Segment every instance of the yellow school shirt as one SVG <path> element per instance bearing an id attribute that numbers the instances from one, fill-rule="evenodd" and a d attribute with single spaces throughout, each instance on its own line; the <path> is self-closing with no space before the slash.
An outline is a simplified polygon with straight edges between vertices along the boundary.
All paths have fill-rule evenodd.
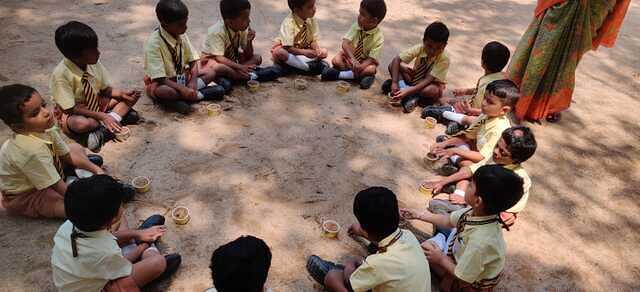
<path id="1" fill-rule="evenodd" d="M 68 292 L 101 291 L 108 281 L 128 276 L 132 273 L 133 264 L 122 255 L 122 249 L 117 245 L 116 237 L 106 230 L 91 232 L 76 231 L 87 236 L 86 238 L 76 238 L 78 257 L 73 257 L 70 237 L 73 229 L 73 224 L 67 220 L 58 230 L 54 238 L 54 246 L 52 250 L 51 263 L 54 284 L 58 290 Z"/>
<path id="2" fill-rule="evenodd" d="M 503 167 L 511 170 L 523 179 L 523 195 L 521 199 L 512 207 L 505 212 L 518 213 L 522 211 L 526 205 L 528 200 L 529 195 L 529 191 L 531 187 L 532 183 L 530 178 L 526 170 L 519 164 L 503 165 Z M 476 163 L 470 166 L 470 170 L 474 173 L 483 165 L 494 165 L 496 164 L 491 157 L 489 160 Z"/>
<path id="3" fill-rule="evenodd" d="M 150 77 L 152 80 L 160 78 L 173 78 L 177 76 L 173 59 L 171 52 L 162 37 L 167 41 L 172 48 L 176 48 L 177 40 L 161 27 L 153 31 L 144 46 L 145 58 L 144 68 L 146 75 Z M 182 61 L 180 65 L 184 69 L 186 65 L 200 58 L 198 53 L 193 47 L 186 33 L 180 36 L 182 57 Z"/>
<path id="4" fill-rule="evenodd" d="M 46 188 L 58 182 L 61 178 L 54 164 L 53 156 L 49 147 L 52 147 L 55 152 L 61 158 L 69 153 L 69 148 L 60 135 L 60 131 L 56 125 L 43 133 L 16 134 L 11 138 L 4 142 L 0 150 L 0 189 L 3 193 L 10 194 L 19 194 L 36 189 L 41 190 Z"/>
<path id="5" fill-rule="evenodd" d="M 361 38 L 361 31 L 364 35 L 363 48 L 363 54 L 365 58 L 372 58 L 377 61 L 380 57 L 382 50 L 384 41 L 384 37 L 381 29 L 377 27 L 368 31 L 365 31 L 361 29 L 356 21 L 347 33 L 343 38 L 351 42 L 354 49 L 358 46 Z"/>
<path id="6" fill-rule="evenodd" d="M 279 34 L 274 41 L 285 46 L 294 46 L 294 39 L 300 30 L 305 21 L 310 29 L 313 41 L 317 42 L 319 39 L 319 28 L 317 22 L 314 18 L 308 18 L 305 20 L 303 20 L 299 17 L 293 13 L 290 13 L 283 21 L 281 25 Z"/>
<path id="7" fill-rule="evenodd" d="M 446 78 L 448 71 L 450 62 L 447 53 L 444 51 L 440 54 L 436 56 L 428 56 L 424 48 L 424 46 L 422 43 L 414 46 L 401 52 L 399 56 L 402 62 L 406 63 L 406 64 L 410 63 L 414 60 L 418 61 L 427 56 L 427 61 L 430 65 L 430 69 L 426 72 L 432 76 L 440 82 L 446 83 Z M 419 67 L 415 63 L 414 68 Z"/>
<path id="8" fill-rule="evenodd" d="M 239 49 L 246 47 L 247 43 L 247 39 L 248 29 L 243 31 L 236 32 L 229 28 L 226 28 L 224 21 L 219 21 L 219 22 L 208 28 L 207 34 L 205 40 L 203 44 L 203 48 L 202 52 L 205 54 L 217 56 L 225 56 L 225 52 L 227 47 L 231 45 L 231 37 L 236 37 L 238 34 L 240 39 L 240 44 Z"/>
<path id="9" fill-rule="evenodd" d="M 501 72 L 492 73 L 487 75 L 482 76 L 478 81 L 475 94 L 472 99 L 471 106 L 474 108 L 480 108 L 485 96 L 485 93 L 487 85 L 494 81 L 504 79 L 506 78 L 505 73 Z"/>
<path id="10" fill-rule="evenodd" d="M 474 123 L 483 119 L 487 119 L 483 125 L 466 134 L 468 138 L 476 140 L 476 149 L 482 154 L 484 158 L 481 162 L 486 163 L 493 155 L 493 151 L 501 137 L 503 131 L 511 127 L 511 123 L 508 117 L 505 115 L 498 117 L 490 118 L 486 118 L 486 115 L 482 114 L 477 117 Z M 474 128 L 473 123 L 469 128 Z"/>
<path id="11" fill-rule="evenodd" d="M 456 277 L 468 283 L 473 283 L 482 280 L 492 279 L 498 276 L 504 268 L 506 252 L 506 245 L 503 237 L 501 224 L 492 220 L 497 219 L 497 215 L 490 216 L 467 217 L 467 224 L 465 224 L 463 231 L 458 234 L 458 239 L 453 241 L 453 253 L 456 263 L 454 273 Z M 456 226 L 462 215 L 472 208 L 466 208 L 452 212 L 450 216 L 451 222 Z"/>
<path id="12" fill-rule="evenodd" d="M 49 84 L 53 99 L 63 110 L 67 110 L 71 109 L 77 104 L 85 104 L 86 102 L 83 91 L 82 78 L 84 71 L 69 59 L 65 58 L 56 66 L 50 79 Z M 87 71 L 89 74 L 89 82 L 96 94 L 110 86 L 109 73 L 99 61 L 93 65 L 87 65 Z"/>
<path id="13" fill-rule="evenodd" d="M 370 290 L 374 292 L 408 291 L 417 292 L 431 291 L 431 287 L 430 272 L 427 260 L 421 247 L 418 241 L 411 231 L 398 228 L 395 232 L 381 241 L 377 246 L 385 246 L 391 242 L 393 238 L 401 232 L 403 232 L 397 241 L 387 248 L 386 252 L 373 254 L 366 257 L 362 265 L 357 268 L 352 274 L 350 278 L 350 284 L 355 292 L 362 292 Z"/>

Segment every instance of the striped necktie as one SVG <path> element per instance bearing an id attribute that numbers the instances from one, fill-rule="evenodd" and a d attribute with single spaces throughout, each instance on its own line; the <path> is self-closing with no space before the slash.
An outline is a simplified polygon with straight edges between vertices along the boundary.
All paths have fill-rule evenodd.
<path id="1" fill-rule="evenodd" d="M 305 21 L 300 29 L 300 30 L 294 39 L 294 46 L 297 48 L 302 49 L 306 48 L 310 45 L 309 34 L 309 28 L 307 22 Z"/>
<path id="2" fill-rule="evenodd" d="M 361 30 L 359 34 L 359 40 L 357 46 L 354 51 L 354 57 L 359 61 L 361 61 L 365 59 L 364 56 L 364 43 L 365 33 Z"/>
<path id="3" fill-rule="evenodd" d="M 240 33 L 235 33 L 235 35 L 230 32 L 228 28 L 225 28 L 230 41 L 226 48 L 225 49 L 225 57 L 235 62 L 238 62 L 240 57 L 239 51 L 240 43 Z"/>
<path id="4" fill-rule="evenodd" d="M 62 161 L 60 157 L 55 150 L 54 146 L 51 144 L 49 144 L 48 147 L 51 154 L 53 158 L 53 162 L 56 169 L 59 175 L 63 178 L 64 178 L 64 170 Z"/>
<path id="5" fill-rule="evenodd" d="M 427 73 L 430 68 L 430 67 L 427 61 L 427 57 L 423 57 L 418 60 L 418 61 L 414 69 L 415 74 L 414 75 L 412 82 L 413 85 L 417 84 L 420 81 L 425 78 Z"/>
<path id="6" fill-rule="evenodd" d="M 485 125 L 488 119 L 488 117 L 484 114 L 479 117 L 478 117 L 476 122 L 475 122 L 468 128 L 453 135 L 450 136 L 452 137 L 460 137 L 465 136 L 474 132 L 481 127 Z"/>
<path id="7" fill-rule="evenodd" d="M 82 75 L 81 82 L 83 89 L 83 94 L 85 98 L 85 103 L 87 107 L 90 111 L 100 111 L 100 104 L 99 99 L 94 90 L 89 80 L 89 74 L 86 70 Z"/>
<path id="8" fill-rule="evenodd" d="M 181 39 L 177 39 L 176 43 L 176 47 L 174 49 L 170 49 L 170 53 L 171 53 L 174 64 L 174 67 L 177 75 L 179 75 L 183 73 L 182 59 L 182 44 Z M 171 48 L 171 45 L 167 47 Z"/>

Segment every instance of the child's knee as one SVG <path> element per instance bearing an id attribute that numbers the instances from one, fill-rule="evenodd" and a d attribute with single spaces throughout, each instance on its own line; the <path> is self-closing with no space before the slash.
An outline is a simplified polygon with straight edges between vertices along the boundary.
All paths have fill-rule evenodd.
<path id="1" fill-rule="evenodd" d="M 76 155 L 86 155 L 86 153 L 84 147 L 77 143 L 69 143 L 68 145 L 70 153 Z"/>
<path id="2" fill-rule="evenodd" d="M 84 133 L 87 132 L 91 131 L 95 129 L 99 126 L 98 122 L 94 119 L 81 116 L 72 116 L 67 120 L 67 124 L 69 128 L 76 132 Z"/>
<path id="3" fill-rule="evenodd" d="M 165 85 L 161 85 L 156 88 L 153 93 L 154 94 L 152 95 L 158 99 L 163 99 L 161 100 L 168 99 L 175 99 L 179 97 L 179 96 L 178 92 L 174 89 L 170 87 Z"/>
<path id="4" fill-rule="evenodd" d="M 155 274 L 160 274 L 164 272 L 166 268 L 166 260 L 164 256 L 163 256 L 155 250 L 150 249 L 146 249 L 143 255 L 143 261 L 148 262 L 150 267 L 152 267 L 153 271 L 149 271 L 154 273 Z"/>
<path id="5" fill-rule="evenodd" d="M 425 97 L 436 99 L 434 98 L 440 98 L 442 94 L 441 95 L 441 90 L 439 86 L 432 84 L 431 84 L 427 86 L 421 91 L 421 94 Z"/>
<path id="6" fill-rule="evenodd" d="M 273 57 L 275 61 L 282 62 L 286 61 L 288 58 L 289 52 L 287 51 L 283 48 L 277 48 L 279 49 L 274 50 L 272 54 Z"/>
<path id="7" fill-rule="evenodd" d="M 255 54 L 257 55 L 254 55 L 252 59 L 254 65 L 255 64 L 257 66 L 261 65 L 263 60 L 262 61 L 262 56 Z"/>

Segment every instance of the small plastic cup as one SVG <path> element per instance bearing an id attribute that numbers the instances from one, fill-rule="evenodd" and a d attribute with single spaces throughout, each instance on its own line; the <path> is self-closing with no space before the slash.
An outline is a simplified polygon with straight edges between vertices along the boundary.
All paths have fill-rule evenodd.
<path id="1" fill-rule="evenodd" d="M 249 80 L 247 83 L 248 88 L 251 93 L 255 93 L 258 92 L 260 85 L 260 83 L 256 80 Z"/>
<path id="2" fill-rule="evenodd" d="M 322 232 L 324 237 L 329 238 L 336 238 L 340 231 L 341 227 L 339 223 L 333 220 L 324 220 L 322 224 Z"/>
<path id="3" fill-rule="evenodd" d="M 348 82 L 344 81 L 338 81 L 336 86 L 336 90 L 339 94 L 343 94 L 347 93 L 350 89 L 351 85 Z"/>
<path id="4" fill-rule="evenodd" d="M 426 166 L 430 167 L 436 162 L 439 160 L 439 157 L 436 155 L 430 152 L 423 158 L 423 162 L 424 162 Z"/>
<path id="5" fill-rule="evenodd" d="M 151 181 L 148 177 L 142 176 L 137 176 L 139 177 L 135 177 L 132 181 L 132 184 L 136 191 L 136 192 L 141 193 L 145 193 L 149 191 L 151 186 Z"/>
<path id="6" fill-rule="evenodd" d="M 432 196 L 433 189 L 427 186 L 423 183 L 422 183 L 419 188 L 419 191 L 423 194 L 428 196 Z"/>
<path id="7" fill-rule="evenodd" d="M 206 106 L 208 116 L 211 117 L 215 117 L 221 114 L 222 110 L 222 107 L 218 104 L 213 103 Z"/>
<path id="8" fill-rule="evenodd" d="M 175 224 L 182 225 L 183 225 L 187 224 L 190 220 L 190 210 L 186 207 L 182 206 L 178 206 L 173 209 L 171 213 L 171 216 Z"/>
<path id="9" fill-rule="evenodd" d="M 435 118 L 431 117 L 427 117 L 425 120 L 425 128 L 430 129 L 436 128 L 435 127 L 437 123 L 437 120 Z"/>
<path id="10" fill-rule="evenodd" d="M 298 78 L 294 80 L 294 87 L 299 90 L 305 90 L 308 86 L 308 82 L 306 80 Z"/>
<path id="11" fill-rule="evenodd" d="M 117 141 L 122 142 L 126 141 L 130 136 L 131 131 L 130 130 L 128 127 L 122 127 L 120 131 L 121 132 L 119 132 L 115 134 L 116 138 Z"/>

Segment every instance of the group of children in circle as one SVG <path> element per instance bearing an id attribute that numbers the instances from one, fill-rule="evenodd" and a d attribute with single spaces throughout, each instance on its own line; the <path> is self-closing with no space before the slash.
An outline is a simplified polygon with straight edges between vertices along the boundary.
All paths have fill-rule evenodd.
<path id="1" fill-rule="evenodd" d="M 389 65 L 390 79 L 383 82 L 381 91 L 407 114 L 419 106 L 424 107 L 421 117 L 433 119 L 446 125 L 446 130 L 428 152 L 439 175 L 425 180 L 419 188 L 433 196 L 426 209 L 399 209 L 395 194 L 385 187 L 371 187 L 356 193 L 353 209 L 357 222 L 348 228 L 349 235 L 363 243 L 369 254 L 366 258 L 355 257 L 340 265 L 313 255 L 308 258 L 307 269 L 313 279 L 331 291 L 431 291 L 431 274 L 438 278 L 440 287 L 446 291 L 491 291 L 500 280 L 504 266 L 506 250 L 502 229 L 513 225 L 527 202 L 531 180 L 521 165 L 533 155 L 537 146 L 532 130 L 523 126 L 513 126 L 509 116 L 519 96 L 518 88 L 502 71 L 511 57 L 508 48 L 499 42 L 489 42 L 482 50 L 483 75 L 474 88 L 445 91 L 449 59 L 445 51 L 450 31 L 441 21 L 428 24 L 421 42 L 401 52 Z M 182 260 L 179 254 L 162 255 L 155 243 L 167 231 L 162 215 L 149 216 L 136 230 L 129 229 L 122 205 L 133 199 L 136 190 L 104 173 L 102 157 L 85 153 L 85 147 L 96 152 L 127 125 L 139 123 L 141 117 L 133 108 L 141 95 L 140 91 L 115 89 L 111 85 L 108 71 L 99 63 L 98 35 L 86 24 L 71 20 L 55 31 L 55 44 L 64 56 L 50 77 L 50 90 L 55 104 L 53 111 L 34 88 L 19 84 L 0 87 L 0 118 L 15 134 L 0 147 L 0 188 L 3 206 L 9 213 L 32 217 L 67 218 L 56 234 L 51 259 L 54 283 L 59 291 L 133 291 L 169 276 L 177 270 Z M 155 9 L 160 25 L 145 42 L 144 77 L 146 95 L 167 109 L 187 114 L 191 111 L 191 104 L 203 100 L 220 100 L 235 84 L 252 80 L 270 81 L 289 74 L 320 75 L 323 81 L 347 80 L 357 82 L 363 90 L 374 84 L 384 41 L 380 25 L 386 14 L 385 0 L 362 0 L 357 20 L 343 37 L 341 47 L 329 66 L 325 60 L 328 51 L 319 45 L 315 0 L 287 0 L 291 12 L 283 21 L 271 51 L 274 64 L 263 68 L 260 55 L 254 53 L 253 44 L 256 34 L 249 26 L 251 6 L 248 0 L 221 0 L 220 5 L 222 20 L 209 28 L 201 54 L 194 49 L 186 35 L 188 8 L 179 0 L 160 0 Z M 264 291 L 272 253 L 264 240 L 251 236 L 243 236 L 214 250 L 210 261 L 214 287 L 210 291 Z M 399 228 L 402 220 L 421 220 L 435 224 L 434 237 L 420 243 L 410 230 Z M 92 172 L 90 177 L 78 178 L 78 169 Z M 67 143 L 62 139 L 61 132 L 78 143 Z"/>

